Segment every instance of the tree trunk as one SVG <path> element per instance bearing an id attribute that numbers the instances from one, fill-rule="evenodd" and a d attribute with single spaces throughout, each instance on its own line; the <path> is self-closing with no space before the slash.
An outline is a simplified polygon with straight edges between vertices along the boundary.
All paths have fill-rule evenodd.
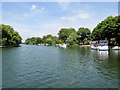
<path id="1" fill-rule="evenodd" d="M 110 38 L 108 38 L 108 46 L 110 46 Z"/>

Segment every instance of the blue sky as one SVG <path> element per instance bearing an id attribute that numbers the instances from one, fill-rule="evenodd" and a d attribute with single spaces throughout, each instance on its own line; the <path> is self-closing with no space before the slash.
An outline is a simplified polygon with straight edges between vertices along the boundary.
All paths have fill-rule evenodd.
<path id="1" fill-rule="evenodd" d="M 77 31 L 79 27 L 86 27 L 90 29 L 92 31 L 95 26 L 100 22 L 106 18 L 111 15 L 114 16 L 118 15 L 118 3 L 116 2 L 63 2 L 65 3 L 61 2 L 3 2 L 2 5 L 2 23 L 7 24 L 8 24 L 14 27 L 15 30 L 19 32 L 23 39 L 23 42 L 26 38 L 31 37 L 41 37 L 48 34 L 57 35 L 57 34 L 61 28 L 67 28 L 74 27 Z"/>

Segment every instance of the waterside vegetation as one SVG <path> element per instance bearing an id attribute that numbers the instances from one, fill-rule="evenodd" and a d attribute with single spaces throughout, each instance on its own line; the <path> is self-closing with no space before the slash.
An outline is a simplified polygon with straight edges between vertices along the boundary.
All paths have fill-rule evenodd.
<path id="1" fill-rule="evenodd" d="M 22 39 L 18 32 L 16 31 L 14 31 L 14 30 L 11 26 L 2 24 L 0 24 L 0 39 L 1 37 L 0 42 L 0 46 L 3 47 L 7 47 L 11 46 L 9 47 L 13 46 L 16 47 L 14 46 L 19 46 L 19 44 L 20 44 Z"/>
<path id="2" fill-rule="evenodd" d="M 120 24 L 119 19 L 120 21 L 120 16 L 114 16 L 116 17 L 110 16 L 108 17 L 99 23 L 98 24 L 93 30 L 91 33 L 91 30 L 89 28 L 81 27 L 80 27 L 77 32 L 74 28 L 61 28 L 58 33 L 58 37 L 54 36 L 51 35 L 51 34 L 44 36 L 42 37 L 44 38 L 35 37 L 29 38 L 25 41 L 25 44 L 34 44 L 39 45 L 37 44 L 52 45 L 61 44 L 65 43 L 66 44 L 67 42 L 67 46 L 85 45 L 91 44 L 89 43 L 94 40 L 97 41 L 104 40 L 108 40 L 108 45 L 110 46 L 119 45 L 120 47 Z M 34 38 L 35 40 L 32 39 Z M 37 39 L 39 38 L 39 40 Z"/>
<path id="3" fill-rule="evenodd" d="M 90 29 L 85 27 L 81 27 L 77 30 L 76 30 L 73 28 L 61 28 L 58 33 L 58 38 L 57 36 L 53 36 L 50 34 L 47 35 L 42 37 L 35 37 L 27 38 L 24 43 L 24 44 L 41 45 L 47 45 L 51 46 L 59 44 L 65 44 L 63 43 L 67 44 L 68 47 L 74 46 L 85 45 L 89 45 L 92 40 L 98 40 L 96 41 L 103 40 L 108 40 L 109 45 L 119 45 L 120 47 L 120 24 L 119 19 L 120 21 L 120 16 L 114 16 L 116 17 L 110 16 L 108 17 L 99 23 L 92 31 L 92 33 Z M 22 39 L 18 33 L 19 32 L 14 31 L 14 30 L 11 26 L 2 24 L 0 26 L 0 35 L 2 38 L 0 41 L 2 46 L 18 46 L 20 44 Z"/>

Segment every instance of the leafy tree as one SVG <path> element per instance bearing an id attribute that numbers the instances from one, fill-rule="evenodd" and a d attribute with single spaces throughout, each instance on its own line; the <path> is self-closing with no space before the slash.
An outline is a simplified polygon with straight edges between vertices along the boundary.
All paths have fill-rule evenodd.
<path id="1" fill-rule="evenodd" d="M 78 44 L 78 39 L 77 41 L 78 37 L 77 32 L 74 32 L 70 34 L 66 41 L 68 44 L 68 46 L 73 46 L 77 44 Z"/>
<path id="2" fill-rule="evenodd" d="M 53 45 L 62 43 L 62 42 L 61 39 L 60 41 L 58 37 L 54 36 L 53 37 L 50 33 L 49 35 L 43 36 L 43 40 L 44 44 Z"/>
<path id="3" fill-rule="evenodd" d="M 60 39 L 64 42 L 66 42 L 67 39 L 71 33 L 76 32 L 74 28 L 63 28 L 59 31 L 58 36 L 59 34 L 59 39 Z"/>
<path id="4" fill-rule="evenodd" d="M 109 43 L 110 46 L 110 40 L 111 38 L 115 38 L 118 44 L 120 44 L 119 40 L 120 40 L 119 36 L 120 38 L 120 27 L 119 29 L 120 21 L 119 23 L 118 19 L 120 16 L 112 17 L 114 16 L 110 16 L 108 17 L 97 25 L 94 29 L 92 33 L 92 39 L 94 40 L 98 40 L 107 39 Z"/>
<path id="5" fill-rule="evenodd" d="M 54 42 L 55 40 L 55 44 L 62 44 L 63 43 L 62 40 L 61 41 L 58 37 L 54 36 L 53 37 Z"/>
<path id="6" fill-rule="evenodd" d="M 79 42 L 83 42 L 84 45 L 85 40 L 90 40 L 91 33 L 89 29 L 87 28 L 82 27 L 78 29 L 77 33 L 79 36 L 78 40 Z"/>
<path id="7" fill-rule="evenodd" d="M 42 38 L 38 37 L 31 37 L 33 38 L 29 38 L 25 40 L 25 44 L 29 44 L 36 45 L 43 43 L 43 42 Z"/>
<path id="8" fill-rule="evenodd" d="M 32 44 L 32 45 L 45 44 L 46 45 L 47 44 L 51 46 L 52 45 L 54 45 L 62 43 L 61 39 L 60 41 L 58 37 L 54 36 L 53 36 L 50 34 L 49 34 L 45 36 L 42 37 L 44 38 L 36 37 L 29 38 L 25 40 L 25 44 Z"/>
<path id="9" fill-rule="evenodd" d="M 52 45 L 55 44 L 55 41 L 53 41 L 53 38 L 51 34 L 50 34 L 46 36 L 43 36 L 43 40 L 44 44 Z"/>
<path id="10" fill-rule="evenodd" d="M 19 32 L 14 31 L 14 30 L 11 26 L 2 24 L 0 24 L 0 32 L 2 32 L 2 46 L 18 46 L 21 42 L 22 39 L 18 33 Z M 1 33 L 0 35 L 1 37 Z"/>
<path id="11" fill-rule="evenodd" d="M 116 40 L 116 41 L 120 47 L 120 16 L 116 16 L 115 19 L 115 30 L 114 37 Z"/>

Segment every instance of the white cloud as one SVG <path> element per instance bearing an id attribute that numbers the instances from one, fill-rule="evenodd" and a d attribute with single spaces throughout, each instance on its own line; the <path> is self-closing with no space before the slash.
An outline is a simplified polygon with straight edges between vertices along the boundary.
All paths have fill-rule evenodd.
<path id="1" fill-rule="evenodd" d="M 70 2 L 58 2 L 58 3 L 62 9 L 62 10 L 66 10 L 70 4 Z"/>
<path id="2" fill-rule="evenodd" d="M 30 10 L 32 11 L 37 9 L 37 6 L 36 5 L 32 5 L 32 6 Z"/>
<path id="3" fill-rule="evenodd" d="M 37 10 L 44 11 L 45 9 L 45 7 L 39 7 L 36 5 L 32 5 L 30 9 L 32 11 Z"/>
<path id="4" fill-rule="evenodd" d="M 81 13 L 76 15 L 71 16 L 67 16 L 61 17 L 62 20 L 66 20 L 75 21 L 81 19 L 86 19 L 91 17 L 92 15 L 85 13 Z"/>
<path id="5" fill-rule="evenodd" d="M 80 14 L 76 17 L 79 19 L 83 19 L 90 18 L 92 16 L 90 14 L 84 13 L 82 14 Z"/>
<path id="6" fill-rule="evenodd" d="M 45 7 L 41 7 L 34 5 L 32 5 L 29 12 L 24 12 L 26 13 L 21 14 L 24 19 L 29 18 L 29 19 L 34 17 L 35 18 L 38 16 L 40 16 L 47 13 L 47 11 L 45 11 Z"/>
<path id="7" fill-rule="evenodd" d="M 76 20 L 76 17 L 72 16 L 64 17 L 66 16 L 60 18 L 63 20 L 72 20 L 72 21 Z"/>

